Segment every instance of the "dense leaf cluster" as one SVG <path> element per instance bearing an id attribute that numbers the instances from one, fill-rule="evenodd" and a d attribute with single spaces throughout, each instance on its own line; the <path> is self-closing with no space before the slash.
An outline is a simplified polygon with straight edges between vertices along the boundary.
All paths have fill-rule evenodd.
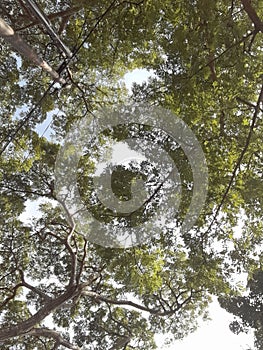
<path id="1" fill-rule="evenodd" d="M 64 54 L 50 35 L 28 9 L 28 1 L 1 0 L 0 15 L 66 82 L 63 86 L 56 84 L 49 75 L 15 52 L 1 36 L 0 67 L 1 122 L 0 177 L 0 321 L 0 343 L 3 350 L 50 349 L 156 349 L 154 334 L 165 333 L 173 340 L 182 338 L 196 329 L 199 317 L 206 318 L 211 295 L 221 297 L 223 307 L 241 318 L 243 322 L 231 324 L 236 333 L 244 327 L 256 328 L 257 348 L 262 349 L 262 277 L 260 271 L 249 284 L 250 294 L 244 298 L 232 279 L 236 273 L 245 272 L 251 278 L 255 270 L 262 271 L 263 163 L 262 142 L 263 78 L 262 61 L 263 9 L 260 0 L 223 0 L 159 1 L 93 0 L 37 1 L 58 35 L 73 54 L 70 58 Z M 159 235 L 143 245 L 126 249 L 113 249 L 90 243 L 87 232 L 79 230 L 66 214 L 67 209 L 54 190 L 54 170 L 60 144 L 73 122 L 93 114 L 100 107 L 111 106 L 132 100 L 162 106 L 172 111 L 189 125 L 197 137 L 204 151 L 209 171 L 209 189 L 205 207 L 191 230 L 181 235 L 176 225 L 165 225 Z M 112 185 L 115 195 L 124 202 L 131 198 L 134 178 L 149 181 L 149 188 L 154 187 L 158 177 L 157 171 L 145 162 L 140 167 L 116 167 L 113 172 Z M 106 133 L 99 138 L 79 162 L 79 187 L 95 215 L 104 222 L 105 210 L 93 201 L 91 176 L 95 167 L 94 159 L 108 143 Z M 129 96 L 121 80 L 126 71 L 143 67 L 154 73 L 146 83 L 133 86 L 133 94 Z M 175 149 L 173 154 L 184 183 L 183 195 L 188 187 L 192 189 L 193 177 L 182 152 Z M 146 222 L 162 195 L 160 190 L 140 213 L 140 222 Z M 182 216 L 188 212 L 189 200 L 186 195 L 179 209 Z M 27 207 L 39 207 L 24 221 L 21 216 Z M 136 215 L 127 225 L 135 226 L 139 223 Z M 149 174 L 156 175 L 156 180 L 149 179 Z M 162 146 L 170 149 L 169 142 Z"/>

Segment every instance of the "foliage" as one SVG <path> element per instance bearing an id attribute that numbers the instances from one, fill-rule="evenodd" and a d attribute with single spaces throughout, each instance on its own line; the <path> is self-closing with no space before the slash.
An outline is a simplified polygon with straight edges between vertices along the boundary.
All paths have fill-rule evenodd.
<path id="1" fill-rule="evenodd" d="M 231 322 L 230 327 L 231 331 L 237 334 L 241 332 L 247 332 L 250 327 L 254 330 L 255 342 L 255 348 L 261 350 L 263 347 L 263 304 L 263 274 L 262 270 L 258 270 L 254 272 L 252 278 L 248 282 L 248 286 L 249 294 L 245 296 L 238 296 L 224 299 L 220 299 L 220 305 L 224 308 L 229 312 L 238 317 L 235 321 Z"/>
<path id="2" fill-rule="evenodd" d="M 1 0 L 0 17 L 10 24 L 42 58 L 54 68 L 67 83 L 63 86 L 54 83 L 48 75 L 19 56 L 1 39 L 0 65 L 1 121 L 0 137 L 1 141 L 0 258 L 0 341 L 2 350 L 47 349 L 156 349 L 154 334 L 159 333 L 172 334 L 172 339 L 180 339 L 196 329 L 199 317 L 207 318 L 207 308 L 213 294 L 222 298 L 222 305 L 242 317 L 242 322 L 232 327 L 254 327 L 259 342 L 262 329 L 259 313 L 255 308 L 262 308 L 262 301 L 256 302 L 260 295 L 261 271 L 249 283 L 250 293 L 248 297 L 237 296 L 237 287 L 231 282 L 235 272 L 247 272 L 249 276 L 262 267 L 262 103 L 263 99 L 262 72 L 261 26 L 257 19 L 263 18 L 263 9 L 260 1 L 193 0 L 189 1 L 154 0 L 130 1 L 104 0 L 38 1 L 62 40 L 74 54 L 70 59 L 65 56 L 44 29 L 26 9 L 26 1 Z M 89 242 L 87 232 L 81 232 L 65 215 L 65 204 L 58 199 L 54 190 L 54 168 L 60 144 L 73 122 L 93 113 L 100 107 L 111 106 L 130 99 L 156 104 L 171 110 L 186 122 L 196 134 L 205 153 L 209 170 L 209 188 L 206 206 L 190 232 L 180 234 L 177 226 L 165 226 L 159 236 L 141 246 L 124 249 L 108 248 Z M 157 174 L 146 161 L 140 167 L 116 167 L 113 173 L 113 190 L 120 200 L 130 199 L 135 179 Z M 92 190 L 89 182 L 95 166 L 92 159 L 108 143 L 106 132 L 80 161 L 79 186 L 89 206 Z M 152 70 L 155 74 L 142 85 L 133 85 L 133 96 L 128 95 L 120 80 L 126 72 L 137 67 Z M 181 152 L 173 152 L 185 187 L 193 182 L 191 172 Z M 40 209 L 25 222 L 20 216 L 32 200 Z M 148 209 L 140 212 L 145 222 L 161 196 L 161 190 Z M 182 215 L 187 212 L 189 200 L 183 191 L 184 198 L 179 210 Z M 104 209 L 96 205 L 93 214 L 103 219 Z M 52 135 L 47 138 L 42 123 L 52 128 Z M 236 234 L 236 226 L 241 222 L 243 219 L 240 236 Z M 240 300 L 246 310 L 235 308 Z M 130 225 L 138 225 L 137 216 Z"/>

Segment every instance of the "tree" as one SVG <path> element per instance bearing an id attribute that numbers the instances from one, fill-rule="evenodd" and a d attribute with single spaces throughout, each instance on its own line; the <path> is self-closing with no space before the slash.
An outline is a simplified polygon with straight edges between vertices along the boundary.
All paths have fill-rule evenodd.
<path id="1" fill-rule="evenodd" d="M 19 35 L 15 33 L 11 27 L 3 20 L 0 17 L 0 34 L 4 39 L 7 43 L 9 43 L 20 53 L 25 56 L 28 60 L 47 71 L 55 80 L 56 81 L 62 83 L 66 83 L 59 77 L 58 73 L 53 70 L 46 62 L 39 58 L 35 52 L 27 45 Z"/>
<path id="2" fill-rule="evenodd" d="M 32 67 L 3 41 L 0 54 L 1 130 L 1 193 L 0 208 L 1 212 L 0 311 L 1 318 L 0 341 L 2 349 L 119 349 L 156 349 L 154 338 L 155 333 L 166 333 L 173 338 L 182 338 L 196 328 L 198 317 L 207 317 L 207 308 L 212 294 L 225 297 L 236 295 L 237 289 L 231 282 L 231 276 L 239 270 L 251 273 L 262 266 L 261 246 L 262 242 L 262 145 L 262 51 L 260 47 L 263 13 L 259 1 L 214 1 L 200 0 L 187 2 L 166 0 L 118 1 L 38 1 L 38 5 L 52 24 L 52 29 L 73 54 L 67 58 L 40 23 L 27 9 L 25 1 L 3 0 L 0 9 L 0 16 L 67 82 L 66 86 L 58 88 L 49 76 Z M 158 105 L 171 110 L 192 128 L 204 150 L 208 164 L 210 184 L 205 208 L 190 231 L 180 234 L 177 226 L 165 225 L 159 235 L 145 244 L 125 249 L 101 246 L 90 241 L 86 232 L 77 227 L 66 206 L 54 189 L 55 169 L 60 143 L 73 123 L 88 116 L 96 117 L 98 106 L 110 108 L 129 99 L 119 80 L 127 70 L 144 66 L 156 74 L 145 84 L 134 86 L 132 99 Z M 146 207 L 125 224 L 134 226 L 150 217 L 162 195 L 162 182 L 157 177 L 151 182 L 148 174 L 158 175 L 153 165 L 143 161 L 140 165 L 131 163 L 128 168 L 114 167 L 112 185 L 115 194 L 122 201 L 130 200 L 134 181 L 147 178 L 149 190 L 154 189 Z M 114 140 L 122 140 L 134 126 L 133 120 L 127 120 L 126 128 L 106 131 L 89 146 L 80 161 L 78 186 L 86 200 L 86 205 L 92 207 L 94 158 Z M 183 152 L 172 145 L 168 137 L 161 140 L 153 129 L 143 125 L 139 135 L 171 151 L 182 178 L 184 199 L 179 208 L 180 217 L 187 213 L 189 202 L 187 195 L 193 191 L 193 175 Z M 39 215 L 25 223 L 20 218 L 28 201 L 41 201 Z M 36 131 L 47 118 L 51 118 L 53 137 L 48 138 Z M 109 213 L 96 202 L 92 213 L 102 221 Z M 241 237 L 235 236 L 234 231 L 242 212 L 246 220 Z"/>
<path id="3" fill-rule="evenodd" d="M 231 331 L 237 334 L 241 332 L 247 332 L 249 328 L 254 329 L 255 343 L 255 348 L 261 350 L 263 347 L 262 338 L 263 340 L 263 301 L 262 297 L 263 293 L 263 274 L 262 270 L 257 270 L 259 271 L 255 271 L 252 277 L 248 282 L 247 288 L 250 293 L 246 296 L 239 296 L 223 299 L 225 298 L 219 299 L 221 306 L 229 312 L 236 316 L 236 321 L 231 322 L 230 326 Z"/>

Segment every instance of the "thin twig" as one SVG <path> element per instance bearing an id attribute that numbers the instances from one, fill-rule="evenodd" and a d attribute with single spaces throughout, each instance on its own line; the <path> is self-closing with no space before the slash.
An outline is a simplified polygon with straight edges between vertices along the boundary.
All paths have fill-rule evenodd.
<path id="1" fill-rule="evenodd" d="M 247 151 L 250 143 L 251 139 L 256 123 L 258 115 L 260 111 L 260 105 L 263 101 L 263 84 L 262 84 L 255 109 L 252 119 L 247 138 L 243 149 L 238 159 L 231 176 L 230 180 L 223 196 L 218 206 L 210 224 L 208 228 L 205 232 L 201 234 L 203 239 L 205 237 L 204 236 L 208 234 L 216 220 L 227 197 L 236 177 L 238 170 Z"/>

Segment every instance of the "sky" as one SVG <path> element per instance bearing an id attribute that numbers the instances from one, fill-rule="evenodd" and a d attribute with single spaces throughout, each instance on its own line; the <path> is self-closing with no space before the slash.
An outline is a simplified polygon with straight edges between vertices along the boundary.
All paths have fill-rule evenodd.
<path id="1" fill-rule="evenodd" d="M 214 300 L 210 307 L 210 317 L 213 319 L 210 321 L 202 322 L 198 330 L 181 341 L 176 341 L 169 347 L 162 348 L 161 346 L 157 349 L 174 350 L 191 350 L 194 348 L 198 350 L 220 350 L 224 349 L 228 350 L 245 350 L 253 346 L 253 338 L 252 334 L 243 334 L 235 335 L 230 331 L 228 326 L 230 321 L 233 320 L 233 315 L 229 314 L 225 310 L 221 308 L 216 300 Z"/>
<path id="2" fill-rule="evenodd" d="M 132 71 L 125 74 L 123 79 L 128 90 L 131 92 L 131 89 L 133 82 L 140 84 L 147 80 L 148 77 L 152 76 L 152 72 L 148 71 L 145 69 L 139 69 L 137 68 Z"/>

